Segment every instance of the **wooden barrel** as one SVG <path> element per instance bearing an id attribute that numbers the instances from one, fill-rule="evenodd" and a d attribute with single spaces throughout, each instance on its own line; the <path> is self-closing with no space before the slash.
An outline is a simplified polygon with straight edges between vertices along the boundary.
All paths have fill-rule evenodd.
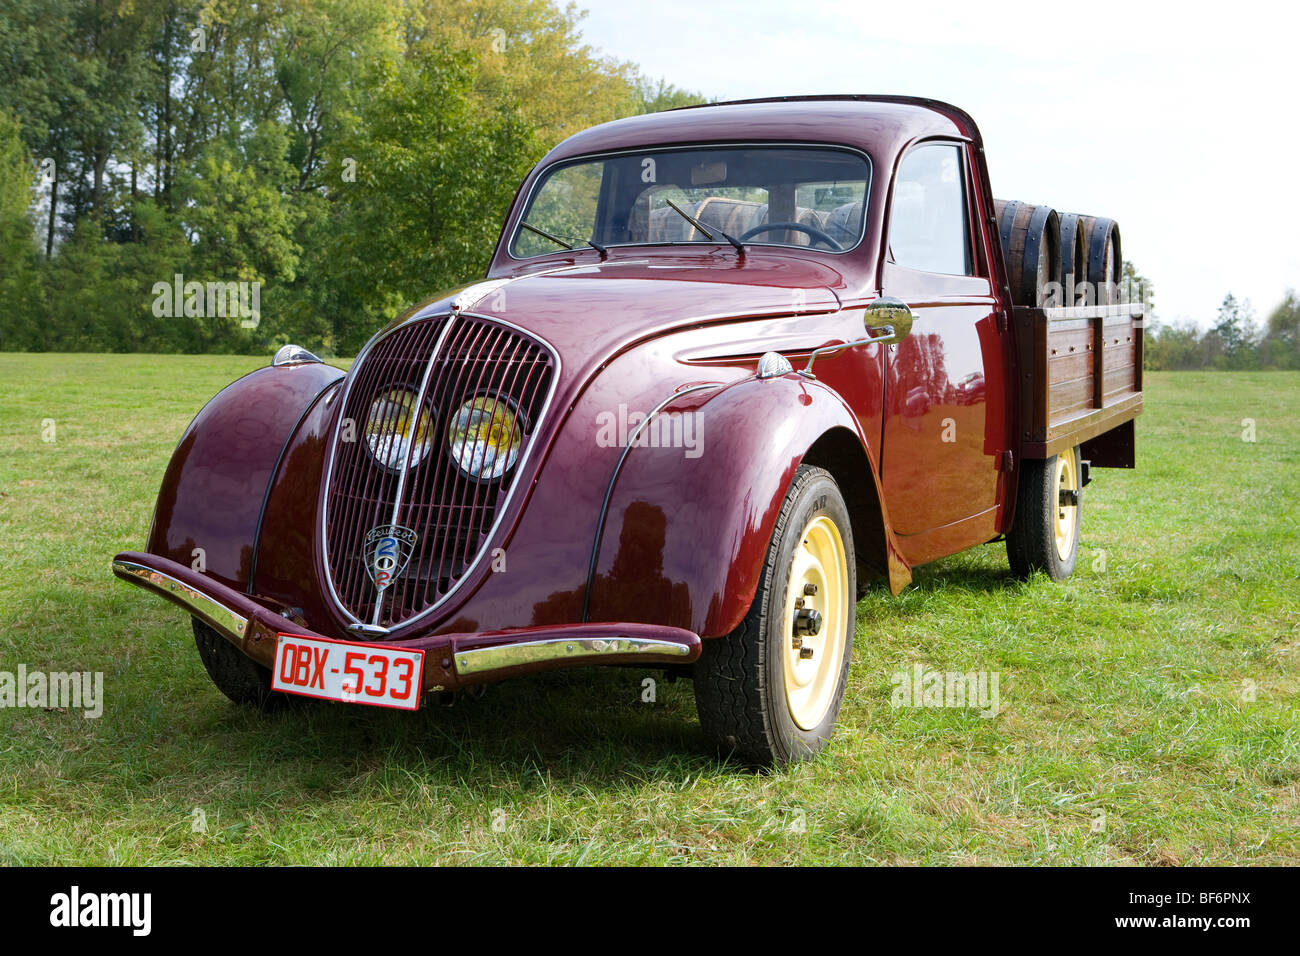
<path id="1" fill-rule="evenodd" d="M 1013 302 L 1018 305 L 1041 306 L 1049 304 L 1049 283 L 1055 282 L 1060 273 L 1060 228 L 1058 214 L 1049 207 L 1013 201 L 994 200 L 994 208 L 1004 260 L 1007 268 Z"/>
<path id="2" fill-rule="evenodd" d="M 1084 292 L 1082 286 L 1087 280 L 1087 235 L 1080 214 L 1064 213 L 1059 215 L 1060 225 L 1060 269 L 1059 280 L 1062 292 L 1058 304 L 1066 306 L 1081 305 Z"/>
<path id="3" fill-rule="evenodd" d="M 1094 303 L 1100 305 L 1117 304 L 1120 300 L 1120 285 L 1123 275 L 1123 262 L 1119 229 L 1114 220 L 1100 217 L 1080 216 L 1086 238 L 1087 260 L 1086 276 L 1094 291 Z"/>

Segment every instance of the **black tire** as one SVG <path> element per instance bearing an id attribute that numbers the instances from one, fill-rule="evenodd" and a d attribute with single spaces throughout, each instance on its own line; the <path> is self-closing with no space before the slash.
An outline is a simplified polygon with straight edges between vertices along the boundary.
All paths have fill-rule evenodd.
<path id="1" fill-rule="evenodd" d="M 1076 566 L 1082 518 L 1082 490 L 1079 451 L 1077 446 L 1049 459 L 1026 459 L 1021 463 L 1013 524 L 1006 536 L 1007 554 L 1012 571 L 1018 577 L 1027 578 L 1035 571 L 1043 571 L 1053 580 L 1064 580 L 1072 574 Z M 1073 528 L 1069 545 L 1063 549 L 1058 546 L 1058 522 L 1072 518 Z M 1076 504 L 1069 505 L 1065 494 L 1074 492 Z M 1066 477 L 1073 471 L 1072 479 Z"/>
<path id="2" fill-rule="evenodd" d="M 693 674 L 697 707 L 704 734 L 720 753 L 759 767 L 781 766 L 807 758 L 821 749 L 832 734 L 844 694 L 852 652 L 856 605 L 856 564 L 848 511 L 835 480 L 822 468 L 800 466 L 781 506 L 753 604 L 741 624 L 728 636 L 706 640 Z M 813 726 L 800 727 L 787 700 L 787 646 L 791 646 L 793 622 L 785 619 L 795 553 L 811 523 L 822 515 L 830 519 L 842 541 L 845 564 L 844 604 L 837 603 L 846 619 L 841 656 L 837 671 L 819 671 L 828 688 L 834 680 L 832 695 L 823 715 Z M 817 639 L 822 647 L 835 643 L 829 624 Z M 825 600 L 832 600 L 833 587 L 826 586 Z M 822 666 L 835 666 L 828 660 Z"/>
<path id="3" fill-rule="evenodd" d="M 254 707 L 268 712 L 284 706 L 290 701 L 290 696 L 271 690 L 272 673 L 246 656 L 228 640 L 205 622 L 195 617 L 192 621 L 195 640 L 201 660 L 210 677 L 219 690 L 235 703 Z"/>

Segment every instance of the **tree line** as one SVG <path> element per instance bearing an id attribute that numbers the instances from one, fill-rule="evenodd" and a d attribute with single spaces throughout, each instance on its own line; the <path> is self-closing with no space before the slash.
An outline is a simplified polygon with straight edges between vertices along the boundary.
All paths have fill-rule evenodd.
<path id="1" fill-rule="evenodd" d="M 0 0 L 0 329 L 0 350 L 259 352 L 292 340 L 328 354 L 354 354 L 379 324 L 416 299 L 483 273 L 517 184 L 551 145 L 579 129 L 616 118 L 702 101 L 700 97 L 643 77 L 634 65 L 602 57 L 581 42 L 577 12 L 546 0 Z M 209 315 L 213 291 L 256 290 L 256 316 Z"/>
<path id="2" fill-rule="evenodd" d="M 1145 329 L 1144 364 L 1147 369 L 1160 370 L 1218 369 L 1229 370 L 1280 369 L 1300 370 L 1300 298 L 1294 290 L 1289 290 L 1283 301 L 1271 313 L 1263 326 L 1258 322 L 1251 304 L 1229 293 L 1221 303 L 1216 322 L 1211 328 L 1203 330 L 1191 323 L 1163 324 L 1154 321 Z"/>
<path id="3" fill-rule="evenodd" d="M 643 77 L 634 65 L 601 56 L 581 42 L 578 12 L 545 0 L 0 0 L 0 350 L 265 352 L 291 340 L 328 355 L 353 355 L 379 325 L 420 297 L 483 274 L 517 184 L 549 147 L 573 132 L 611 119 L 701 102 L 703 97 Z M 1149 322 L 1145 351 L 1147 368 L 1300 368 L 1300 303 L 1293 291 L 1261 327 L 1248 304 L 1228 296 L 1212 329 Z M 1150 285 L 1128 262 L 1124 273 L 1150 296 Z"/>

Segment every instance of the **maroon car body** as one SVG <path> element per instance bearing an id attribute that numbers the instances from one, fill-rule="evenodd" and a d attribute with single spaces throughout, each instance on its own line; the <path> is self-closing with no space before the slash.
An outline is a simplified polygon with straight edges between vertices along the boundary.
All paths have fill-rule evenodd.
<path id="1" fill-rule="evenodd" d="M 876 577 L 897 594 L 916 566 L 994 539 L 1011 525 L 1020 459 L 1021 375 L 981 136 L 968 115 L 945 103 L 893 97 L 828 97 L 723 104 L 621 120 L 579 133 L 553 149 L 521 185 L 484 281 L 434 297 L 397 318 L 368 345 L 347 374 L 301 355 L 241 378 L 211 400 L 185 432 L 166 472 L 145 550 L 117 555 L 115 573 L 181 605 L 268 669 L 281 631 L 424 650 L 424 690 L 449 690 L 542 668 L 591 664 L 690 665 L 705 642 L 734 632 L 753 604 L 782 500 L 801 465 L 816 464 L 833 475 L 850 507 L 858 582 Z M 576 158 L 698 144 L 818 144 L 854 150 L 870 162 L 861 241 L 843 253 L 796 245 L 750 244 L 740 253 L 726 242 L 574 248 L 516 258 L 511 246 L 539 178 Z M 398 491 L 398 524 L 420 530 L 411 566 L 426 569 L 391 588 L 391 606 L 375 617 L 373 588 L 358 571 L 362 537 L 394 501 L 393 476 L 365 476 L 359 443 L 343 442 L 344 425 L 392 375 L 418 381 L 423 368 L 430 393 L 485 383 L 526 395 L 515 406 L 529 431 L 510 479 L 494 489 L 458 487 L 444 463 Z M 903 268 L 891 261 L 886 242 L 895 172 L 906 152 L 925 142 L 956 147 L 969 219 L 971 275 L 946 276 Z M 601 415 L 620 408 L 693 413 L 708 441 L 703 454 L 597 441 Z M 911 334 L 890 345 L 868 343 L 817 359 L 816 374 L 755 375 L 760 356 L 775 351 L 800 367 L 814 349 L 862 341 L 864 309 L 884 295 L 904 300 L 912 312 Z M 949 420 L 956 440 L 934 438 Z"/>

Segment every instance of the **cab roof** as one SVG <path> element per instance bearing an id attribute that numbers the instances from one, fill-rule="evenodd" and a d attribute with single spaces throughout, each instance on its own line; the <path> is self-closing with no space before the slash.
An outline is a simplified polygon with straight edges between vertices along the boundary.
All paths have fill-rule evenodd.
<path id="1" fill-rule="evenodd" d="M 541 164 L 590 154 L 676 144 L 723 142 L 801 142 L 845 144 L 878 156 L 892 155 L 909 142 L 932 136 L 960 137 L 981 144 L 978 130 L 968 113 L 940 101 L 912 97 L 845 94 L 741 100 L 680 108 L 608 122 L 577 133 L 553 148 Z"/>

